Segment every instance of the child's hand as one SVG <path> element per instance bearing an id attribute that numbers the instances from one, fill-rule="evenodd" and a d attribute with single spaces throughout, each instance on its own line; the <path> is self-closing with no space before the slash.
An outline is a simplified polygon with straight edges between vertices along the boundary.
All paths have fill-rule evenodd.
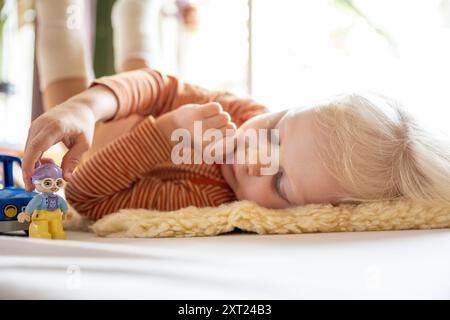
<path id="1" fill-rule="evenodd" d="M 26 188 L 29 192 L 34 189 L 31 179 L 34 169 L 35 163 L 41 159 L 43 153 L 48 150 L 51 146 L 61 141 L 67 146 L 69 150 L 63 158 L 61 166 L 63 170 L 65 180 L 69 180 L 72 172 L 79 161 L 83 153 L 88 150 L 91 144 L 96 121 L 92 110 L 80 104 L 70 103 L 64 103 L 51 109 L 33 121 L 29 130 L 27 142 L 25 147 L 22 170 Z"/>
<path id="2" fill-rule="evenodd" d="M 189 130 L 192 139 L 194 139 L 194 121 L 202 121 L 202 138 L 205 131 L 209 129 L 217 129 L 221 131 L 223 137 L 225 137 L 227 129 L 236 132 L 236 125 L 232 122 L 231 117 L 228 113 L 224 111 L 219 103 L 212 102 L 200 105 L 198 104 L 188 104 L 183 106 L 163 115 L 156 119 L 156 124 L 173 146 L 179 142 L 177 141 L 171 141 L 171 136 L 175 129 L 183 128 Z M 204 147 L 212 141 L 205 141 L 201 145 Z"/>

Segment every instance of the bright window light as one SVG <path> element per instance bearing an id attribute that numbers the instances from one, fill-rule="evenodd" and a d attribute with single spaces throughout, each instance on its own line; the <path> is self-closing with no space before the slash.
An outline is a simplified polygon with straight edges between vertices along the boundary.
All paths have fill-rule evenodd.
<path id="1" fill-rule="evenodd" d="M 199 2 L 200 30 L 184 39 L 181 47 L 183 66 L 180 70 L 181 75 L 188 81 L 214 89 L 225 89 L 240 93 L 248 91 L 250 79 L 253 98 L 268 105 L 273 110 L 306 105 L 317 98 L 342 92 L 357 91 L 374 91 L 396 98 L 431 131 L 447 138 L 450 134 L 450 127 L 447 123 L 450 113 L 450 93 L 447 80 L 450 74 L 450 2 L 446 0 L 380 0 L 376 1 L 364 0 L 248 0 L 211 0 Z M 251 39 L 248 38 L 248 23 L 249 5 L 252 9 Z M 252 45 L 251 58 L 248 49 L 249 39 Z M 248 70 L 252 71 L 249 79 Z M 251 60 L 251 70 L 248 64 Z"/>

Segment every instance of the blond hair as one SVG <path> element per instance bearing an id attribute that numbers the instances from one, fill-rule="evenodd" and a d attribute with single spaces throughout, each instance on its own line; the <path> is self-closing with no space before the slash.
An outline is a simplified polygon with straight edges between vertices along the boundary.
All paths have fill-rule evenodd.
<path id="1" fill-rule="evenodd" d="M 385 97 L 373 94 L 348 94 L 337 97 L 326 103 L 315 108 L 315 117 L 316 123 L 326 142 L 319 149 L 323 162 L 345 191 L 340 197 L 341 201 L 360 202 L 404 198 L 422 201 L 433 201 L 438 200 L 450 203 L 450 157 L 449 146 L 431 139 L 403 109 L 398 103 Z"/>

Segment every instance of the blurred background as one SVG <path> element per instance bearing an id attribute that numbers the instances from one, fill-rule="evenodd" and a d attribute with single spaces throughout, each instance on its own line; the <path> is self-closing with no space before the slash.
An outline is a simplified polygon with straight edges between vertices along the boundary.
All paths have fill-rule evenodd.
<path id="1" fill-rule="evenodd" d="M 180 76 L 187 81 L 212 89 L 224 89 L 243 95 L 249 95 L 274 110 L 304 105 L 320 97 L 344 91 L 363 90 L 377 91 L 397 98 L 431 131 L 445 139 L 450 136 L 450 86 L 450 0 L 206 0 L 190 1 L 196 6 L 196 20 L 194 24 L 182 23 L 174 0 L 163 0 L 155 22 L 157 49 L 152 66 L 162 71 Z M 0 148 L 23 149 L 30 120 L 42 111 L 35 63 L 35 8 L 33 0 L 0 0 Z M 91 43 L 90 53 L 96 77 L 114 73 L 110 11 L 114 0 L 86 1 L 89 19 L 87 35 Z"/>

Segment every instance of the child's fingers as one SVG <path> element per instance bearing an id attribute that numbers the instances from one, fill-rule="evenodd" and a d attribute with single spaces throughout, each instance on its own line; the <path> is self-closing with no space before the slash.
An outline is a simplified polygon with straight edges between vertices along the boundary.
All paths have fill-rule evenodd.
<path id="1" fill-rule="evenodd" d="M 207 137 L 206 140 L 203 141 L 203 146 L 208 145 L 217 143 L 217 142 L 235 134 L 237 129 L 236 130 L 236 125 L 232 122 L 231 122 L 226 125 L 221 127 L 222 128 L 212 128 L 218 130 L 220 134 L 218 135 L 221 137 L 216 139 L 216 138 L 215 134 L 214 137 L 215 137 L 213 141 L 212 142 L 210 138 L 209 142 Z"/>
<path id="2" fill-rule="evenodd" d="M 219 129 L 222 134 L 222 138 L 208 144 L 207 149 L 215 151 L 215 163 L 222 163 L 226 161 L 227 155 L 234 152 L 236 140 L 236 125 L 232 122 Z"/>
<path id="3" fill-rule="evenodd" d="M 236 125 L 232 122 L 229 122 L 224 126 L 218 129 L 219 130 L 221 131 L 223 137 L 225 138 L 233 135 L 236 133 L 237 129 Z"/>
<path id="4" fill-rule="evenodd" d="M 32 150 L 27 153 L 27 151 L 25 151 L 25 153 L 22 164 L 23 180 L 25 184 L 25 189 L 28 191 L 32 191 L 34 188 L 32 182 L 32 177 L 34 170 L 35 164 L 39 159 L 42 153 L 35 153 L 37 152 Z"/>
<path id="5" fill-rule="evenodd" d="M 54 160 L 50 158 L 43 157 L 39 160 L 40 164 L 52 163 L 56 163 L 55 162 Z"/>
<path id="6" fill-rule="evenodd" d="M 205 130 L 208 128 L 218 128 L 218 129 L 228 124 L 231 120 L 231 116 L 226 112 L 222 112 L 210 117 L 203 120 L 203 126 Z"/>
<path id="7" fill-rule="evenodd" d="M 215 102 L 210 102 L 212 103 L 207 103 L 199 106 L 200 111 L 203 117 L 210 117 L 219 114 L 223 110 L 221 105 L 219 103 Z"/>
<path id="8" fill-rule="evenodd" d="M 63 171 L 64 178 L 67 182 L 71 179 L 73 171 L 79 163 L 80 160 L 84 152 L 86 152 L 89 148 L 89 144 L 85 141 L 81 140 L 77 140 L 74 145 L 70 147 L 69 151 L 65 154 L 62 160 L 61 167 Z"/>
<path id="9" fill-rule="evenodd" d="M 227 140 L 231 141 L 232 139 L 234 142 L 236 131 L 237 131 L 236 126 L 233 122 L 231 122 L 219 129 L 221 132 L 224 142 Z M 226 150 L 222 150 L 225 152 L 226 152 Z"/>
<path id="10" fill-rule="evenodd" d="M 225 127 L 225 129 L 233 129 L 231 130 L 237 131 L 237 126 L 234 122 L 230 121 Z M 235 133 L 234 131 L 233 135 Z"/>
<path id="11" fill-rule="evenodd" d="M 53 134 L 48 134 L 43 131 L 28 141 L 25 147 L 23 160 L 22 165 L 23 178 L 25 185 L 26 190 L 30 191 L 34 190 L 34 186 L 32 183 L 32 175 L 33 175 L 36 162 L 40 160 L 44 152 L 48 150 L 51 146 L 59 141 L 58 137 Z"/>

